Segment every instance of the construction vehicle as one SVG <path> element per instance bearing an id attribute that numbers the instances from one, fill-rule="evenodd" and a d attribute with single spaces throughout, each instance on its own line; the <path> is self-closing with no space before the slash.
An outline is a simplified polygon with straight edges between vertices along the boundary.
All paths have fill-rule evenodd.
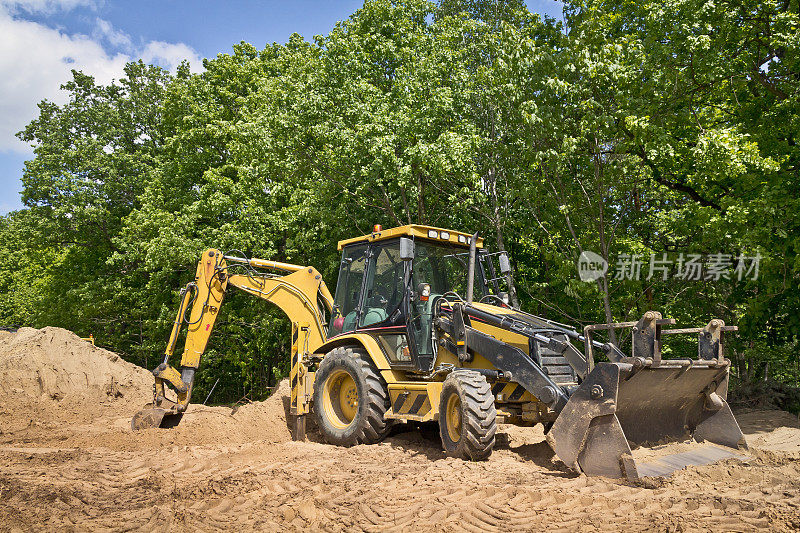
<path id="1" fill-rule="evenodd" d="M 506 253 L 488 253 L 478 235 L 420 225 L 411 225 L 385 230 L 377 225 L 370 234 L 338 242 L 341 260 L 334 299 L 316 268 L 243 257 L 213 249 L 203 252 L 194 280 L 182 292 L 180 304 L 162 364 L 155 369 L 154 403 L 134 416 L 133 429 L 173 426 L 189 406 L 194 378 L 227 289 L 232 286 L 278 305 L 292 320 L 290 412 L 295 420 L 293 438 L 305 439 L 306 415 L 313 413 L 320 433 L 328 443 L 345 446 L 379 442 L 396 422 L 438 422 L 443 447 L 448 455 L 473 460 L 488 459 L 494 447 L 498 422 L 527 426 L 543 424 L 554 453 L 570 468 L 591 475 L 634 478 L 645 475 L 661 475 L 690 464 L 704 464 L 735 455 L 747 444 L 726 400 L 730 363 L 723 355 L 723 334 L 736 329 L 715 318 L 703 328 L 667 329 L 675 322 L 649 310 L 638 322 L 590 325 L 582 331 L 511 307 L 502 288 L 512 274 Z M 700 448 L 645 464 L 635 462 L 630 448 L 690 440 L 708 443 Z M 671 334 L 696 334 L 699 343 L 696 358 L 662 359 L 662 339 Z M 625 354 L 617 345 L 595 339 L 599 331 L 631 327 L 631 353 Z M 189 322 L 180 371 L 169 365 L 183 322 Z M 168 400 L 165 386 L 174 389 L 177 399 Z"/>

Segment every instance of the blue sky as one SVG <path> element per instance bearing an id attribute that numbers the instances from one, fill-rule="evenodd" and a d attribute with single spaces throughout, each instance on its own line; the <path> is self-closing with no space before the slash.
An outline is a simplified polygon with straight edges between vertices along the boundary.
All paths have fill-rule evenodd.
<path id="1" fill-rule="evenodd" d="M 363 4 L 363 0 L 293 0 L 289 1 L 251 0 L 208 1 L 200 0 L 0 0 L 0 215 L 22 207 L 20 198 L 22 169 L 25 160 L 31 158 L 31 149 L 13 136 L 36 116 L 36 103 L 45 98 L 62 103 L 65 97 L 57 87 L 69 78 L 69 69 L 76 68 L 93 75 L 103 83 L 119 77 L 125 62 L 139 58 L 171 69 L 186 58 L 198 69 L 203 58 L 230 51 L 234 42 L 247 41 L 260 48 L 271 42 L 285 42 L 294 31 L 309 39 L 318 34 L 327 34 L 337 21 L 345 19 Z M 556 0 L 527 0 L 530 11 L 561 18 L 561 3 Z"/>

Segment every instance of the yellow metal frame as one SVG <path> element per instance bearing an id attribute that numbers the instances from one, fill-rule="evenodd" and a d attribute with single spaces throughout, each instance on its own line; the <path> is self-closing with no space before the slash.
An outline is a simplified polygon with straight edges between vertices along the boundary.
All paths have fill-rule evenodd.
<path id="1" fill-rule="evenodd" d="M 434 381 L 427 382 L 421 381 L 402 381 L 388 384 L 390 400 L 390 407 L 384 417 L 388 419 L 396 419 L 411 420 L 423 422 L 435 419 L 439 411 L 439 401 L 443 384 L 442 382 Z"/>
<path id="2" fill-rule="evenodd" d="M 319 309 L 320 302 L 330 312 L 333 307 L 333 298 L 316 268 L 266 260 L 224 257 L 220 250 L 210 249 L 204 252 L 197 266 L 195 280 L 184 289 L 165 354 L 165 362 L 154 371 L 156 384 L 156 405 L 164 402 L 177 411 L 185 410 L 191 398 L 192 380 L 183 381 L 181 371 L 167 364 L 175 349 L 185 314 L 190 313 L 188 331 L 180 363 L 182 369 L 198 369 L 227 290 L 230 285 L 280 307 L 292 321 L 291 369 L 290 376 L 292 386 L 290 408 L 291 414 L 297 417 L 298 435 L 302 439 L 304 423 L 313 397 L 314 373 L 309 370 L 312 354 L 323 355 L 336 346 L 353 345 L 362 347 L 369 355 L 388 386 L 392 406 L 385 418 L 426 421 L 435 419 L 438 415 L 442 381 L 409 381 L 410 377 L 404 369 L 393 368 L 376 338 L 366 333 L 351 333 L 328 339 Z M 435 242 L 445 241 L 468 249 L 467 242 L 458 242 L 459 237 L 468 242 L 469 234 L 430 226 L 410 225 L 381 231 L 339 242 L 339 250 L 349 243 L 374 242 L 404 236 Z M 440 348 L 438 362 L 468 368 L 492 368 L 491 364 L 478 354 L 467 364 L 460 363 L 455 355 Z M 482 324 L 475 326 L 503 341 L 527 349 L 526 339 L 507 331 Z M 250 268 L 270 269 L 281 273 L 230 273 L 233 263 L 245 264 Z M 165 384 L 171 385 L 177 393 L 177 402 L 165 402 Z M 450 233 L 447 239 L 428 238 L 429 231 Z M 503 395 L 509 394 L 514 385 L 510 383 Z M 500 308 L 487 305 L 495 312 L 505 312 Z M 475 246 L 482 247 L 484 242 L 479 237 Z M 523 400 L 534 400 L 527 392 Z"/>
<path id="3" fill-rule="evenodd" d="M 328 312 L 332 309 L 333 298 L 322 280 L 318 271 L 312 267 L 301 267 L 302 269 L 286 276 L 264 277 L 253 277 L 241 274 L 229 275 L 228 283 L 250 294 L 273 303 L 283 310 L 286 315 L 295 322 L 305 324 L 309 327 L 308 334 L 308 347 L 311 352 L 324 343 L 327 337 L 317 306 L 317 294 L 322 292 L 323 298 L 327 300 Z"/>
<path id="4" fill-rule="evenodd" d="M 169 383 L 177 392 L 177 401 L 175 407 L 179 412 L 185 410 L 191 398 L 192 384 L 184 382 L 179 371 L 168 365 L 168 360 L 173 354 L 188 306 L 194 300 L 190 314 L 188 330 L 181 360 L 181 367 L 195 369 L 199 368 L 200 358 L 204 352 L 219 310 L 227 285 L 227 279 L 222 279 L 216 273 L 226 265 L 220 251 L 212 249 L 204 252 L 197 266 L 195 280 L 184 289 L 178 312 L 174 321 L 172 330 L 165 353 L 164 362 L 154 370 L 155 382 L 155 404 L 159 405 L 165 401 L 165 383 Z"/>
<path id="5" fill-rule="evenodd" d="M 290 376 L 291 389 L 290 404 L 290 413 L 298 417 L 308 413 L 312 394 L 311 387 L 314 381 L 309 382 L 308 362 L 309 352 L 308 346 L 309 332 L 309 325 L 305 323 L 292 322 L 292 329 L 291 365 Z"/>
<path id="6" fill-rule="evenodd" d="M 350 333 L 335 337 L 317 348 L 314 352 L 319 355 L 323 355 L 335 347 L 343 345 L 353 346 L 354 345 L 363 347 L 367 352 L 376 366 L 384 380 L 389 384 L 395 383 L 404 380 L 406 373 L 398 369 L 393 369 L 378 342 L 374 337 L 368 334 L 360 333 Z"/>

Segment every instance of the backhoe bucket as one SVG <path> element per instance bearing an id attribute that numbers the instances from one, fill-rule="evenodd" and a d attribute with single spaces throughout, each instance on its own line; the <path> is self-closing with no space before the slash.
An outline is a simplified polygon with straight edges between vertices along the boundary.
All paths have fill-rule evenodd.
<path id="1" fill-rule="evenodd" d="M 744 437 L 726 401 L 730 363 L 714 360 L 652 360 L 625 358 L 627 362 L 599 363 L 573 393 L 548 434 L 548 440 L 559 458 L 575 470 L 591 475 L 635 478 L 652 475 L 664 475 L 689 465 L 706 464 L 729 457 L 741 457 L 736 450 L 746 447 Z M 693 438 L 698 442 L 704 441 L 721 446 L 695 446 L 688 452 L 661 457 L 651 463 L 636 463 L 630 447 L 651 446 L 686 441 Z"/>
<path id="2" fill-rule="evenodd" d="M 132 419 L 131 426 L 133 431 L 155 428 L 171 428 L 177 426 L 184 413 L 178 413 L 171 409 L 153 407 L 152 404 L 148 404 L 145 408 L 136 413 Z"/>

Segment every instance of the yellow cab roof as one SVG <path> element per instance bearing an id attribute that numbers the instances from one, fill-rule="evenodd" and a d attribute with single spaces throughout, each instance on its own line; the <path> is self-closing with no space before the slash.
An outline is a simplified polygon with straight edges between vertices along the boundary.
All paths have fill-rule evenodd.
<path id="1" fill-rule="evenodd" d="M 434 227 L 421 225 L 407 225 L 388 229 L 383 229 L 361 236 L 343 240 L 338 242 L 337 249 L 341 251 L 343 247 L 352 244 L 364 242 L 377 242 L 401 236 L 411 237 L 433 242 L 448 242 L 454 245 L 468 248 L 471 235 L 466 233 Z M 476 244 L 477 248 L 483 248 L 483 238 L 478 237 Z M 438 237 L 431 237 L 434 231 Z M 461 237 L 463 242 L 459 242 L 459 237 Z"/>

